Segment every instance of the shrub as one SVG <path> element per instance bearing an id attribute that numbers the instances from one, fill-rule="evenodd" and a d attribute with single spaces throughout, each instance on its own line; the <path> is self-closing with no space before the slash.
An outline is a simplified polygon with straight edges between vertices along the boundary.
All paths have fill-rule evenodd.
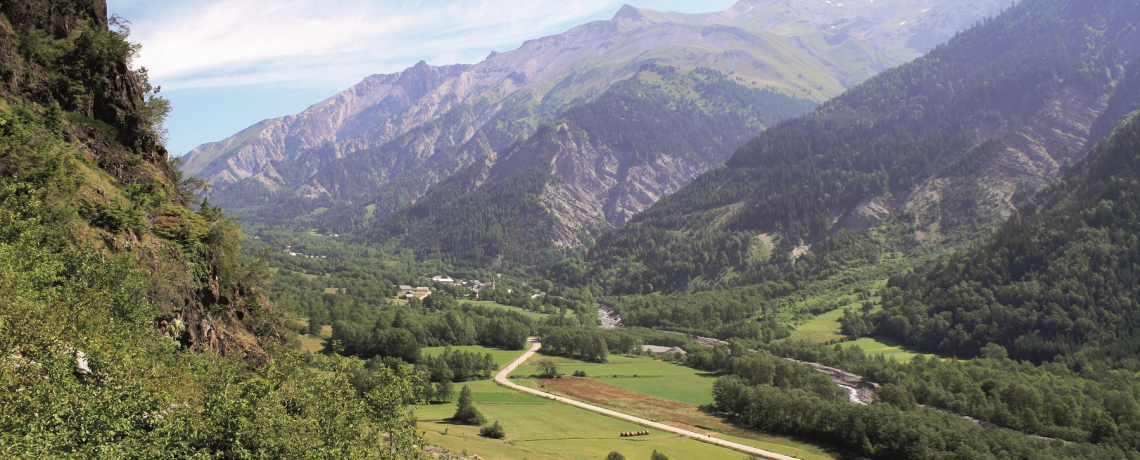
<path id="1" fill-rule="evenodd" d="M 480 435 L 484 437 L 496 439 L 503 439 L 506 435 L 504 430 L 497 420 L 493 425 L 489 426 L 484 426 L 480 431 Z"/>

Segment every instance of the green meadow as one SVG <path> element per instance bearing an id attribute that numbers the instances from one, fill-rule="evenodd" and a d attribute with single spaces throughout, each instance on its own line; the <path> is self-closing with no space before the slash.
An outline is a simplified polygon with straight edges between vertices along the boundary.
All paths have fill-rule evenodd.
<path id="1" fill-rule="evenodd" d="M 655 449 L 673 459 L 728 459 L 747 458 L 745 454 L 650 428 L 650 435 L 633 438 L 621 438 L 621 432 L 647 430 L 641 426 L 504 388 L 489 380 L 465 383 L 472 388 L 475 405 L 491 423 L 498 421 L 508 434 L 504 440 L 482 438 L 478 434 L 479 427 L 452 424 L 447 420 L 456 410 L 455 403 L 426 406 L 417 409 L 418 427 L 425 432 L 429 444 L 443 447 L 456 454 L 478 455 L 486 459 L 562 459 L 573 460 L 602 459 L 613 450 L 631 458 L 648 458 Z M 463 384 L 457 384 L 456 395 Z"/>
<path id="2" fill-rule="evenodd" d="M 616 355 L 609 355 L 609 362 L 604 364 L 583 362 L 564 358 L 536 355 L 513 372 L 511 376 L 527 376 L 539 373 L 536 363 L 540 358 L 559 362 L 559 372 L 566 375 L 573 375 L 575 371 L 584 371 L 589 378 L 627 390 L 691 405 L 707 404 L 712 402 L 712 386 L 716 379 L 715 375 L 679 365 L 647 357 L 632 357 Z"/>
<path id="3" fill-rule="evenodd" d="M 524 315 L 534 319 L 540 319 L 548 317 L 549 314 L 530 311 L 527 311 L 521 308 L 502 304 L 491 301 L 480 301 L 462 300 L 460 304 L 471 304 L 475 305 L 514 311 L 521 313 Z"/>
<path id="4" fill-rule="evenodd" d="M 543 390 L 574 388 L 586 392 L 588 397 L 576 397 L 590 403 L 650 419 L 705 432 L 715 432 L 717 437 L 779 453 L 814 460 L 825 460 L 835 458 L 818 446 L 802 443 L 792 439 L 739 429 L 714 416 L 700 412 L 697 406 L 712 402 L 712 386 L 718 376 L 647 356 L 642 357 L 610 355 L 608 363 L 593 363 L 538 354 L 511 373 L 512 380 L 522 385 Z M 558 372 L 567 376 L 556 381 L 542 381 L 531 377 L 539 372 L 536 363 L 540 360 L 550 360 L 558 363 Z M 575 371 L 584 371 L 588 378 L 572 378 Z M 672 458 L 707 458 L 677 456 L 661 451 Z M 745 454 L 736 454 L 740 458 L 746 458 Z"/>

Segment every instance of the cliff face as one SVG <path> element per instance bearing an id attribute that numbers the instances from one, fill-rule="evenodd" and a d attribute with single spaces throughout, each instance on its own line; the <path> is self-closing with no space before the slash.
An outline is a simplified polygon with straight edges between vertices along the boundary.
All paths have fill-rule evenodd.
<path id="1" fill-rule="evenodd" d="M 126 29 L 108 30 L 108 23 L 106 2 L 102 0 L 89 0 L 69 2 L 45 0 L 0 3 L 0 11 L 8 21 L 0 25 L 0 94 L 10 102 L 26 102 L 45 107 L 56 105 L 64 111 L 73 113 L 92 121 L 71 126 L 64 135 L 70 139 L 82 140 L 89 150 L 88 154 L 116 178 L 125 182 L 148 182 L 154 179 L 164 180 L 172 175 L 166 163 L 167 153 L 157 134 L 151 129 L 144 106 L 147 95 L 144 84 L 128 66 L 134 51 L 125 39 Z M 161 179 L 138 165 L 132 156 L 139 156 L 153 169 L 157 169 Z M 100 123 L 110 126 L 110 130 L 100 128 Z"/>
<path id="2" fill-rule="evenodd" d="M 216 183 L 215 196 L 224 202 L 294 209 L 294 213 L 270 211 L 276 217 L 304 214 L 318 207 L 350 206 L 356 212 L 371 204 L 379 218 L 414 200 L 451 174 L 532 134 L 538 124 L 552 120 L 567 109 L 594 100 L 612 84 L 630 77 L 645 62 L 659 62 L 685 69 L 704 67 L 715 68 L 752 87 L 770 87 L 816 102 L 838 95 L 847 87 L 918 55 L 923 50 L 910 47 L 908 34 L 887 34 L 898 25 L 892 21 L 901 14 L 917 25 L 938 18 L 937 13 L 958 9 L 945 0 L 932 3 L 926 13 L 907 6 L 898 12 L 875 5 L 857 8 L 807 6 L 818 2 L 796 1 L 778 2 L 741 2 L 726 12 L 703 15 L 674 15 L 625 7 L 611 20 L 586 24 L 559 35 L 529 41 L 516 50 L 492 55 L 479 64 L 434 67 L 422 62 L 404 72 L 369 77 L 356 86 L 297 115 L 266 121 L 221 142 L 203 145 L 186 155 L 186 171 Z M 997 10 L 998 1 L 985 1 L 938 23 L 954 32 Z"/>
<path id="3" fill-rule="evenodd" d="M 44 235 L 45 241 L 0 241 L 1 244 L 25 245 L 65 253 L 91 253 L 129 265 L 134 284 L 117 288 L 138 295 L 137 303 L 154 307 L 143 320 L 184 343 L 223 354 L 260 354 L 260 340 L 276 337 L 271 307 L 246 283 L 233 277 L 245 269 L 239 229 L 224 220 L 218 208 L 187 209 L 187 200 L 202 199 L 183 192 L 180 174 L 170 167 L 159 133 L 165 101 L 155 98 L 145 76 L 130 67 L 136 47 L 127 40 L 128 31 L 108 18 L 104 0 L 30 0 L 0 3 L 0 149 L 0 213 L 6 213 L 5 227 L 31 214 L 35 225 L 16 234 Z M 83 275 L 102 280 L 118 268 L 105 260 Z"/>

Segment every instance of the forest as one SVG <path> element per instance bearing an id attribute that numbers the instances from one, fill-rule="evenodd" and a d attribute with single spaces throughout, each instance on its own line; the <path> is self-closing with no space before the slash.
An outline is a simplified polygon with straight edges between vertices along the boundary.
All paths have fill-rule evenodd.
<path id="1" fill-rule="evenodd" d="M 948 180 L 956 190 L 944 204 L 947 212 L 932 217 L 954 242 L 983 236 L 1002 222 L 973 184 L 980 166 L 990 163 L 1002 140 L 978 144 L 979 128 L 1017 131 L 1067 86 L 1119 99 L 1122 107 L 1133 97 L 1112 82 L 1124 75 L 1125 57 L 1120 46 L 1129 39 L 1137 15 L 1131 2 L 1026 1 L 943 44 L 918 60 L 887 71 L 828 102 L 809 115 L 780 124 L 745 144 L 720 168 L 702 176 L 617 229 L 601 234 L 581 263 L 603 290 L 613 293 L 673 292 L 686 289 L 693 280 L 727 278 L 727 285 L 761 281 L 791 270 L 794 248 L 826 240 L 835 230 L 835 214 L 841 215 L 871 198 L 907 194 L 917 185 L 932 178 Z M 780 235 L 768 257 L 757 257 L 753 239 L 758 234 Z M 1109 111 L 1105 123 L 1115 126 L 1123 112 Z M 1064 162 L 1064 151 L 1057 150 L 1058 162 Z M 582 282 L 570 276 L 564 282 Z"/>
<path id="2" fill-rule="evenodd" d="M 1103 141 L 1061 181 L 1032 199 L 993 237 L 964 252 L 892 278 L 884 297 L 884 309 L 869 318 L 878 332 L 921 348 L 971 358 L 991 344 L 1003 347 L 1012 358 L 1036 362 L 1061 362 L 1077 370 L 1096 361 L 1135 368 L 1140 347 L 1135 331 L 1140 271 L 1135 264 L 1140 258 L 1140 187 L 1136 152 L 1140 145 L 1140 121 L 1133 116 Z"/>

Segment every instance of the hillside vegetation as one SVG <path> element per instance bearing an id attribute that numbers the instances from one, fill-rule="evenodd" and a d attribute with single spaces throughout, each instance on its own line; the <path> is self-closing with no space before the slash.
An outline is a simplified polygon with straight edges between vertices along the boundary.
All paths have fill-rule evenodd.
<path id="1" fill-rule="evenodd" d="M 1136 368 L 1140 345 L 1136 334 L 1140 273 L 1136 265 L 1140 256 L 1140 120 L 1134 116 L 1097 147 L 1061 181 L 1026 204 L 1017 215 L 992 238 L 950 258 L 893 278 L 884 301 L 884 310 L 874 318 L 880 332 L 918 347 L 966 356 L 975 356 L 988 346 L 997 345 L 1006 349 L 1011 357 L 1036 362 L 1059 360 L 1079 369 L 1090 362 L 1105 361 Z"/>
<path id="2" fill-rule="evenodd" d="M 737 151 L 724 167 L 706 174 L 632 219 L 626 226 L 602 234 L 583 261 L 594 282 L 614 293 L 680 290 L 696 279 L 724 279 L 727 284 L 770 278 L 772 269 L 786 270 L 804 250 L 818 251 L 820 242 L 847 229 L 859 230 L 884 222 L 896 224 L 895 235 L 930 244 L 955 244 L 990 232 L 1016 204 L 1086 152 L 1097 115 L 1120 117 L 1096 101 L 1125 98 L 1126 66 L 1133 66 L 1135 5 L 1127 2 L 1033 0 L 1019 3 L 1004 14 L 962 34 L 914 62 L 886 72 L 840 96 L 809 115 L 770 129 Z M 757 234 L 771 242 L 767 257 L 757 257 Z M 1083 115 L 1065 112 L 1078 107 Z"/>
<path id="3" fill-rule="evenodd" d="M 130 43 L 121 22 L 108 23 L 103 1 L 41 1 L 0 3 L 0 95 L 0 356 L 0 457 L 22 458 L 414 458 L 420 455 L 405 405 L 416 400 L 410 369 L 392 369 L 363 376 L 372 386 L 355 387 L 348 379 L 361 363 L 334 357 L 313 364 L 281 347 L 287 314 L 269 304 L 261 294 L 268 270 L 241 250 L 242 231 L 205 200 L 191 210 L 185 204 L 198 202 L 196 181 L 184 181 L 168 163 L 159 133 L 169 106 L 146 81 L 146 72 L 129 68 L 137 46 Z"/>

